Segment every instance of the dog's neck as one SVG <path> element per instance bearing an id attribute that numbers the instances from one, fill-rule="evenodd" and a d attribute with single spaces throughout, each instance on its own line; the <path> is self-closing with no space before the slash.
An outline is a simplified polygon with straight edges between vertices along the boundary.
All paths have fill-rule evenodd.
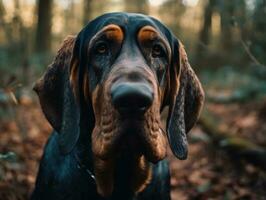
<path id="1" fill-rule="evenodd" d="M 152 173 L 151 164 L 145 159 L 143 155 L 139 155 L 137 156 L 133 154 L 124 153 L 124 154 L 120 156 L 118 160 L 116 162 L 115 179 L 114 190 L 123 191 L 127 193 L 137 193 L 143 191 L 150 182 L 152 177 Z"/>
<path id="2" fill-rule="evenodd" d="M 134 151 L 122 150 L 115 160 L 114 181 L 114 187 L 112 197 L 116 197 L 113 199 L 129 199 L 133 197 L 137 193 L 143 191 L 150 182 L 152 177 L 152 172 L 151 163 L 148 162 L 143 155 L 136 155 Z M 91 175 L 87 172 L 91 172 L 94 176 L 95 175 L 93 167 L 94 165 L 94 160 L 92 151 L 91 147 L 91 134 L 94 127 L 93 124 L 95 123 L 87 123 L 94 121 L 94 117 L 89 115 L 90 111 L 89 113 L 82 113 L 86 116 L 89 116 L 90 120 L 87 118 L 80 118 L 85 120 L 80 123 L 84 125 L 81 127 L 81 131 L 77 148 L 77 152 L 81 165 L 86 168 L 87 177 L 92 179 L 92 181 L 95 181 Z"/>
<path id="3" fill-rule="evenodd" d="M 128 200 L 133 198 L 136 193 L 143 191 L 150 182 L 152 178 L 152 171 L 151 164 L 142 156 L 137 156 L 131 153 L 127 153 L 123 152 L 115 161 L 114 182 L 114 189 L 112 195 L 112 199 L 119 199 Z M 83 172 L 88 174 L 87 178 L 91 179 L 91 181 L 95 182 L 94 176 L 93 163 L 93 155 L 91 149 L 86 148 L 90 145 L 90 140 L 88 135 L 82 134 L 81 135 L 78 146 L 78 161 L 82 167 L 80 169 L 85 171 Z"/>

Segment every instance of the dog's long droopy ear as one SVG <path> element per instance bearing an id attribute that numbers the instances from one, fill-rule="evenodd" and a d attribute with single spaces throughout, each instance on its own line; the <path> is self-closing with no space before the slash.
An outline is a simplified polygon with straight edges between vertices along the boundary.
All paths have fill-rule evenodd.
<path id="1" fill-rule="evenodd" d="M 180 159 L 186 159 L 188 151 L 187 144 L 187 137 L 186 135 L 194 125 L 198 118 L 203 105 L 204 99 L 204 93 L 201 84 L 198 79 L 195 73 L 189 64 L 187 56 L 183 46 L 179 41 L 175 41 L 174 47 L 172 64 L 170 74 L 170 87 L 171 85 L 170 94 L 170 99 L 169 112 L 167 122 L 167 132 L 170 145 L 172 151 L 175 156 Z"/>
<path id="2" fill-rule="evenodd" d="M 40 103 L 43 111 L 47 119 L 55 130 L 59 133 L 59 144 L 61 152 L 65 154 L 70 152 L 75 145 L 79 137 L 79 119 L 80 117 L 79 112 L 79 108 L 78 104 L 75 99 L 70 81 L 70 79 L 73 69 L 78 69 L 73 66 L 78 64 L 75 54 L 74 44 L 77 49 L 76 38 L 73 36 L 69 36 L 64 40 L 63 44 L 59 50 L 52 64 L 48 68 L 42 78 L 35 84 L 34 89 L 37 93 L 39 97 Z"/>

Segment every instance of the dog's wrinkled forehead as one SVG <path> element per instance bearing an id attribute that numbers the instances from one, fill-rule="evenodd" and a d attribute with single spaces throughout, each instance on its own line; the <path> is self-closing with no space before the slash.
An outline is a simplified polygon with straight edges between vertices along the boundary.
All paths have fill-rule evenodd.
<path id="1" fill-rule="evenodd" d="M 88 72 L 89 91 L 92 92 L 96 87 L 98 85 L 104 81 L 111 68 L 112 63 L 114 63 L 114 59 L 120 59 L 120 54 L 123 53 L 125 59 L 128 55 L 134 58 L 142 59 L 142 63 L 145 63 L 147 58 L 143 54 L 142 50 L 139 45 L 141 40 L 145 41 L 145 38 L 154 37 L 151 35 L 156 35 L 165 44 L 169 65 L 172 65 L 174 56 L 178 50 L 175 44 L 176 38 L 169 29 L 158 20 L 146 15 L 134 13 L 128 13 L 119 12 L 115 13 L 108 13 L 98 17 L 87 24 L 78 35 L 76 41 L 74 49 L 76 56 L 75 56 L 79 61 L 79 80 L 82 81 L 85 73 L 85 68 Z M 100 42 L 99 37 L 96 38 L 104 32 L 106 37 L 112 36 L 111 41 L 120 41 L 120 47 L 115 47 L 114 43 L 108 43 L 109 47 L 111 47 L 111 55 L 110 59 L 102 59 L 101 63 L 97 62 L 102 67 L 94 67 L 90 64 L 97 59 L 96 56 L 92 55 L 94 51 L 90 51 L 98 45 L 94 42 L 96 41 Z M 101 73 L 99 73 L 93 69 L 100 69 Z M 166 73 L 160 72 L 161 75 Z M 148 65 L 152 65 L 151 61 Z M 79 85 L 83 85 L 81 81 Z"/>
<path id="2" fill-rule="evenodd" d="M 93 36 L 102 29 L 106 26 L 110 24 L 114 24 L 122 28 L 126 35 L 126 37 L 130 37 L 135 36 L 138 30 L 142 27 L 147 26 L 151 26 L 155 28 L 161 35 L 163 37 L 169 42 L 170 46 L 172 46 L 173 40 L 173 34 L 159 21 L 149 16 L 144 15 L 135 13 L 128 13 L 119 12 L 115 13 L 110 13 L 102 15 L 92 21 L 85 26 L 83 30 L 79 33 L 78 38 L 79 39 L 81 44 L 79 48 L 81 57 L 83 52 L 84 54 L 84 50 L 86 51 L 87 46 Z"/>

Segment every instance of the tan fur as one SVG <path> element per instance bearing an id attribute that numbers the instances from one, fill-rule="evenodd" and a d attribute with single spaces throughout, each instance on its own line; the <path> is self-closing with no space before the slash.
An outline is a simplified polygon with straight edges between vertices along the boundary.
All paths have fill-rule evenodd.
<path id="1" fill-rule="evenodd" d="M 142 42 L 154 40 L 159 34 L 158 33 L 153 27 L 149 26 L 145 26 L 141 28 L 138 34 L 138 41 Z"/>
<path id="2" fill-rule="evenodd" d="M 88 69 L 86 68 L 84 73 L 83 84 L 83 90 L 85 101 L 88 103 L 89 102 L 91 97 L 90 98 L 89 86 L 88 73 Z"/>
<path id="3" fill-rule="evenodd" d="M 111 105 L 111 101 L 110 96 L 106 96 L 106 88 L 101 88 L 98 85 L 92 95 L 92 102 L 94 111 L 95 119 L 95 126 L 92 135 L 92 148 L 94 155 L 101 158 L 102 159 L 106 159 L 113 155 L 114 151 L 114 145 L 118 138 L 116 134 L 116 133 L 120 131 L 118 130 L 117 113 Z M 103 85 L 106 86 L 106 84 Z"/>
<path id="4" fill-rule="evenodd" d="M 78 82 L 78 74 L 79 60 L 76 58 L 72 58 L 70 66 L 70 78 L 69 78 L 71 86 L 72 86 L 74 95 L 78 101 L 78 87 L 79 89 Z"/>
<path id="5" fill-rule="evenodd" d="M 143 139 L 145 146 L 147 150 L 146 155 L 149 160 L 155 163 L 163 159 L 166 155 L 166 141 L 165 134 L 162 130 L 162 126 L 160 118 L 160 114 L 161 100 L 160 94 L 156 91 L 158 91 L 158 86 L 156 81 L 152 74 L 149 72 L 147 72 L 150 81 L 151 81 L 154 88 L 154 100 L 152 105 L 149 110 L 145 113 L 145 123 L 146 121 L 144 128 L 145 130 L 143 134 L 141 135 Z"/>
<path id="6" fill-rule="evenodd" d="M 132 177 L 134 177 L 134 178 L 131 183 L 132 187 L 132 190 L 136 192 L 134 193 L 139 193 L 143 191 L 151 181 L 152 177 L 152 169 L 150 163 L 146 160 L 144 156 L 142 155 L 136 159 L 136 163 L 133 170 Z"/>
<path id="7" fill-rule="evenodd" d="M 157 39 L 160 39 L 162 41 L 166 48 L 169 56 L 168 58 L 170 61 L 171 57 L 171 49 L 167 40 L 161 33 L 151 26 L 148 25 L 143 27 L 139 30 L 137 37 L 140 44 L 151 44 L 151 42 Z"/>
<path id="8" fill-rule="evenodd" d="M 124 37 L 123 32 L 119 26 L 112 24 L 107 26 L 102 30 L 105 32 L 105 33 L 108 39 L 116 40 L 119 43 L 121 43 Z"/>
<path id="9" fill-rule="evenodd" d="M 120 150 L 120 138 L 124 135 L 121 135 L 122 131 L 120 130 L 123 125 L 120 120 L 119 115 L 112 105 L 110 93 L 109 93 L 112 82 L 117 76 L 121 76 L 124 72 L 119 69 L 115 69 L 110 72 L 106 81 L 102 85 L 98 85 L 92 94 L 92 101 L 95 117 L 95 126 L 92 135 L 92 148 L 94 156 L 97 161 L 94 166 L 98 191 L 104 196 L 108 196 L 113 185 L 113 176 L 111 176 L 112 170 L 106 166 L 109 166 L 115 167 L 113 161 L 116 160 Z M 144 116 L 145 118 L 142 133 L 137 133 L 140 137 L 144 145 L 145 150 L 146 151 L 136 155 L 133 161 L 133 169 L 132 174 L 131 187 L 137 193 L 145 189 L 151 180 L 152 170 L 151 172 L 151 167 L 148 161 L 157 162 L 166 156 L 166 138 L 165 134 L 162 130 L 162 126 L 160 120 L 160 112 L 161 100 L 158 93 L 158 86 L 153 74 L 151 71 L 146 69 L 145 74 L 150 82 L 151 82 L 155 92 L 154 97 L 154 103 Z M 103 165 L 102 163 L 107 165 Z"/>
<path id="10" fill-rule="evenodd" d="M 114 159 L 110 159 L 104 160 L 100 159 L 97 157 L 95 157 L 94 160 L 94 167 L 95 175 L 96 179 L 97 191 L 100 195 L 104 197 L 108 197 L 111 196 L 112 192 L 113 192 L 114 182 Z"/>

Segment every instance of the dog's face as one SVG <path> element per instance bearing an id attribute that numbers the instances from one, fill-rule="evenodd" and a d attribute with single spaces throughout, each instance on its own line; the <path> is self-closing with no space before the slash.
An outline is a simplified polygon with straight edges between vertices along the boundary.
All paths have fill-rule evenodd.
<path id="1" fill-rule="evenodd" d="M 188 63 L 186 54 L 181 44 L 165 26 L 155 19 L 140 14 L 112 13 L 101 16 L 89 23 L 79 34 L 76 38 L 72 38 L 69 46 L 69 50 L 60 57 L 62 65 L 69 63 L 67 69 L 54 69 L 46 74 L 42 80 L 36 86 L 44 113 L 53 126 L 61 135 L 61 146 L 63 154 L 71 151 L 78 139 L 82 122 L 94 123 L 92 133 L 88 130 L 87 134 L 91 134 L 91 140 L 94 163 L 94 167 L 98 192 L 104 196 L 109 196 L 113 191 L 115 162 L 122 155 L 133 156 L 135 168 L 143 171 L 143 177 L 139 177 L 132 184 L 133 191 L 140 191 L 150 175 L 148 161 L 155 163 L 163 159 L 166 154 L 166 139 L 167 135 L 173 152 L 180 159 L 186 158 L 187 152 L 186 134 L 193 126 L 200 112 L 204 96 L 199 81 Z M 163 130 L 160 117 L 160 111 L 169 104 L 169 114 L 167 122 L 167 134 Z M 51 97 L 51 93 L 62 94 L 61 101 L 68 107 L 63 106 Z M 94 120 L 84 114 L 80 114 L 82 110 L 88 109 Z M 67 78 L 58 78 L 54 74 L 65 74 Z M 55 86 L 51 86 L 51 80 L 56 79 Z M 72 58 L 66 56 L 72 51 Z"/>
<path id="2" fill-rule="evenodd" d="M 93 153 L 103 159 L 107 158 L 114 154 L 120 153 L 122 149 L 125 151 L 131 151 L 136 154 L 144 154 L 149 161 L 156 162 L 164 158 L 166 149 L 165 140 L 165 135 L 162 130 L 160 120 L 160 108 L 163 102 L 166 83 L 165 77 L 170 60 L 169 59 L 170 49 L 169 44 L 157 30 L 151 26 L 146 25 L 138 26 L 135 21 L 130 27 L 124 26 L 121 27 L 116 24 L 111 24 L 104 26 L 88 44 L 88 62 L 87 67 L 88 72 L 83 75 L 89 77 L 85 84 L 90 84 L 84 87 L 86 94 L 86 99 L 92 97 L 91 99 L 96 121 L 94 130 L 92 134 Z"/>

